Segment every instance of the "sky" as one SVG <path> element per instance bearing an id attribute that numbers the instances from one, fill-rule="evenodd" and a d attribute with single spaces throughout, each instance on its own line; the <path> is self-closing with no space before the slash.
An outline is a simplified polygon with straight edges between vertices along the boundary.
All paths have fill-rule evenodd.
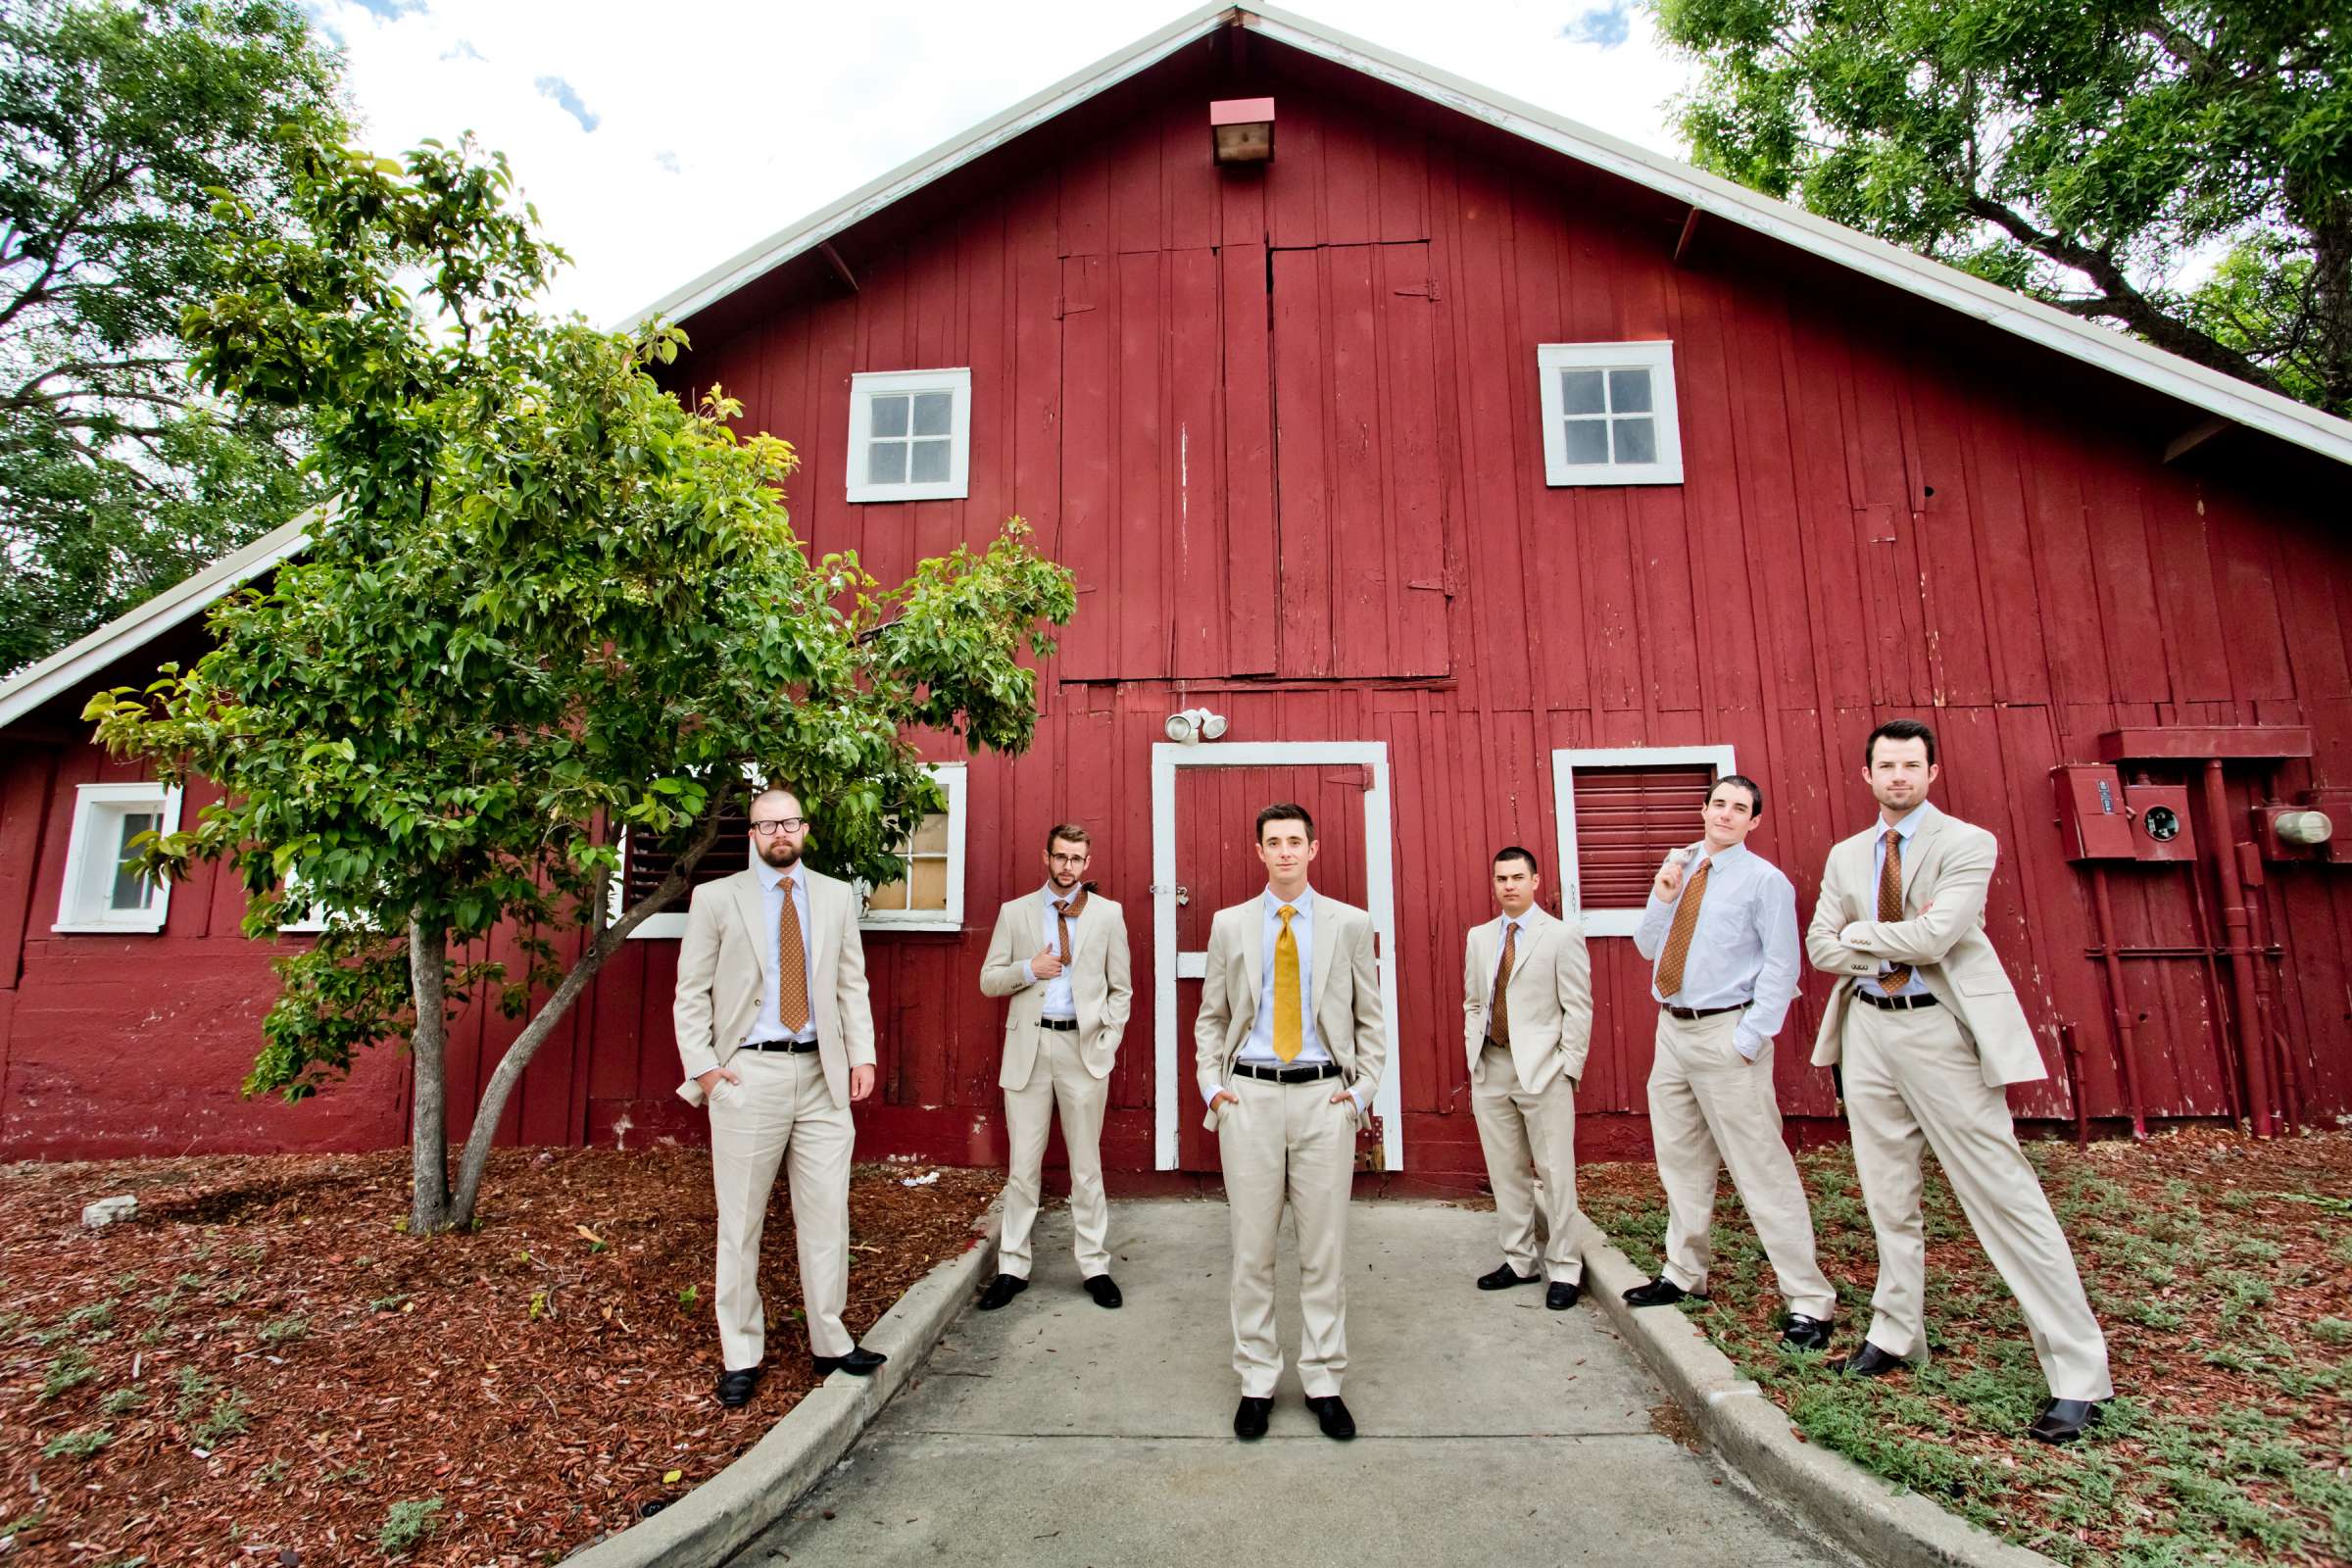
<path id="1" fill-rule="evenodd" d="M 573 257 L 548 303 L 616 327 L 678 286 L 871 179 L 1186 14 L 1186 0 L 1023 0 L 1023 4 L 811 4 L 797 0 L 725 0 L 698 5 L 622 0 L 311 0 L 318 26 L 345 52 L 348 84 L 368 147 L 386 154 L 469 131 L 508 156 L 549 237 Z M 1683 148 L 1667 129 L 1668 100 L 1687 85 L 1689 69 L 1656 46 L 1647 15 L 1631 0 L 1310 0 L 1294 8 L 1320 24 L 1675 157 Z"/>

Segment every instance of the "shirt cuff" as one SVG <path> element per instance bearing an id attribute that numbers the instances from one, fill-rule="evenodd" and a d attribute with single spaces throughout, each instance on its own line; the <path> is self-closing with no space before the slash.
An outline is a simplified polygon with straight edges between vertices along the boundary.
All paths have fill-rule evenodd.
<path id="1" fill-rule="evenodd" d="M 1219 1096 L 1229 1091 L 1225 1085 L 1220 1084 L 1204 1088 L 1204 1104 L 1213 1107 Z"/>
<path id="2" fill-rule="evenodd" d="M 1744 1026 L 1735 1031 L 1734 1047 L 1743 1058 L 1752 1062 L 1759 1054 L 1764 1042 L 1762 1037 L 1754 1034 Z"/>
<path id="3" fill-rule="evenodd" d="M 1038 979 L 1031 961 L 1023 960 L 1021 970 L 1026 985 L 1034 985 L 1038 983 Z"/>
<path id="4" fill-rule="evenodd" d="M 1365 1089 L 1360 1085 L 1348 1086 L 1348 1094 L 1355 1103 L 1359 1117 L 1368 1111 Z"/>

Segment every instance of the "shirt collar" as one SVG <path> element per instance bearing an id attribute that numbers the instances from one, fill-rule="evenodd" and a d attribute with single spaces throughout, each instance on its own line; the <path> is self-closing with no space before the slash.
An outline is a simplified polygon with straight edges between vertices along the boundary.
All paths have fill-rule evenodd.
<path id="1" fill-rule="evenodd" d="M 1316 895 L 1310 885 L 1303 889 L 1296 900 L 1288 901 L 1297 913 L 1311 916 Z M 1277 898 L 1269 886 L 1263 892 L 1263 907 L 1269 917 L 1275 917 L 1285 901 Z"/>
<path id="2" fill-rule="evenodd" d="M 755 858 L 753 867 L 759 878 L 763 890 L 774 891 L 787 873 L 771 865 L 762 858 Z M 791 872 L 797 875 L 802 868 L 797 861 Z M 798 884 L 806 887 L 805 880 Z"/>
<path id="3" fill-rule="evenodd" d="M 1702 839 L 1702 858 L 1711 863 L 1719 863 L 1726 866 L 1737 863 L 1740 858 L 1752 853 L 1746 850 L 1744 843 L 1736 844 L 1709 856 L 1705 852 Z"/>
<path id="4" fill-rule="evenodd" d="M 1928 804 L 1923 802 L 1889 827 L 1882 818 L 1880 833 L 1882 841 L 1886 832 L 1891 831 L 1899 835 L 1907 846 L 1924 823 Z"/>
<path id="5" fill-rule="evenodd" d="M 1052 911 L 1056 904 L 1062 901 L 1065 896 L 1058 894 L 1050 882 L 1042 886 L 1041 893 L 1047 910 Z M 1074 906 L 1085 894 L 1085 887 L 1082 883 L 1065 897 Z"/>

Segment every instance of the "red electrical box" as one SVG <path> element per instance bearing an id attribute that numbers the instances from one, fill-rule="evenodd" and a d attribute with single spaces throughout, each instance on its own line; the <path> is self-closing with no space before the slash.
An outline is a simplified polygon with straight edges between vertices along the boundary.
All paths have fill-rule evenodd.
<path id="1" fill-rule="evenodd" d="M 2189 789 L 2185 786 L 2145 784 L 2132 784 L 2125 788 L 2125 806 L 2130 818 L 2133 858 L 2145 861 L 2194 861 L 2197 853 L 2189 815 Z"/>
<path id="2" fill-rule="evenodd" d="M 2118 767 L 2100 764 L 2061 764 L 2050 772 L 2063 849 L 2069 860 L 2131 859 L 2137 858 L 2133 828 Z"/>

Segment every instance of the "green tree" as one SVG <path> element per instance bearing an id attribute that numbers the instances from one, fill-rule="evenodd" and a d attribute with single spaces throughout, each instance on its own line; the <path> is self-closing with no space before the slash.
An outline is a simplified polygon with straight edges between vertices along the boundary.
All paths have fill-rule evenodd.
<path id="1" fill-rule="evenodd" d="M 0 7 L 0 673 L 37 660 L 295 514 L 308 499 L 296 467 L 296 420 L 286 410 L 223 405 L 198 396 L 187 381 L 179 317 L 220 287 L 214 191 L 233 191 L 257 214 L 276 211 L 287 187 L 290 150 L 306 144 L 338 145 L 348 132 L 337 95 L 338 63 L 315 41 L 299 6 L 280 0 L 11 0 Z"/>
<path id="2" fill-rule="evenodd" d="M 902 872 L 894 848 L 940 800 L 907 732 L 953 733 L 974 748 L 1024 749 L 1035 730 L 1036 675 L 1019 658 L 1052 652 L 1042 622 L 1066 623 L 1076 605 L 1069 573 L 1036 556 L 1017 517 L 986 551 L 956 550 L 886 592 L 848 554 L 807 559 L 778 494 L 796 460 L 784 441 L 730 430 L 737 407 L 714 388 L 691 411 L 654 380 L 685 342 L 673 327 L 617 335 L 535 316 L 530 304 L 559 259 L 514 206 L 506 163 L 466 147 L 426 147 L 400 163 L 354 154 L 316 157 L 293 187 L 295 230 L 228 202 L 230 291 L 188 318 L 200 371 L 217 391 L 307 411 L 331 502 L 302 558 L 212 613 L 213 651 L 142 692 L 115 691 L 90 704 L 102 741 L 176 781 L 202 774 L 226 792 L 194 826 L 144 852 L 159 875 L 225 857 L 253 895 L 246 931 L 266 936 L 288 909 L 324 911 L 329 927 L 314 950 L 278 960 L 284 984 L 246 1092 L 304 1097 L 345 1072 L 362 1046 L 405 1037 L 414 1058 L 414 1228 L 470 1223 L 500 1110 L 534 1054 L 630 931 L 679 891 L 757 773 L 795 786 L 818 824 L 809 855 L 821 867 L 879 883 Z M 445 1025 L 462 999 L 491 986 L 527 1025 L 489 1078 L 451 1193 L 443 1075 Z M 608 920 L 622 830 L 680 858 L 662 884 Z M 497 928 L 522 943 L 522 973 L 462 958 Z"/>
<path id="3" fill-rule="evenodd" d="M 1681 105 L 1682 126 L 1700 165 L 1759 190 L 2032 294 L 2073 315 L 2116 323 L 2156 346 L 2338 415 L 2352 414 L 2352 4 L 2339 0 L 1654 0 L 1664 36 L 1704 65 L 1700 83 Z"/>

